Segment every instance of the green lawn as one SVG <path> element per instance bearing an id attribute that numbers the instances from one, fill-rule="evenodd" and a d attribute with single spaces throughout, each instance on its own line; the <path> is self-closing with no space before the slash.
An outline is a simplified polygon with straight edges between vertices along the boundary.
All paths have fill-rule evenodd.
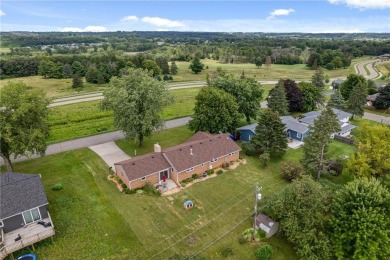
<path id="1" fill-rule="evenodd" d="M 277 80 L 283 78 L 291 78 L 297 80 L 309 80 L 315 71 L 307 68 L 305 64 L 286 65 L 272 64 L 268 70 L 264 67 L 258 68 L 253 64 L 248 63 L 240 64 L 228 64 L 209 59 L 205 59 L 200 61 L 209 68 L 198 74 L 194 74 L 190 71 L 189 66 L 190 62 L 176 62 L 178 69 L 178 74 L 173 76 L 174 81 L 182 81 L 205 80 L 207 72 L 211 75 L 216 74 L 217 66 L 237 76 L 241 75 L 242 71 L 244 71 L 246 76 L 254 76 L 259 80 Z M 328 70 L 324 69 L 324 73 L 331 78 L 344 77 L 354 72 L 353 65 L 358 62 L 369 59 L 365 57 L 358 59 L 352 61 L 352 65 L 348 69 Z"/>
<path id="2" fill-rule="evenodd" d="M 46 79 L 41 76 L 30 76 L 28 77 L 21 77 L 17 78 L 0 80 L 0 88 L 7 84 L 9 82 L 14 82 L 19 81 L 23 82 L 27 85 L 45 92 L 47 97 L 52 98 L 60 96 L 65 96 L 83 93 L 86 93 L 100 91 L 106 89 L 106 85 L 91 84 L 84 82 L 84 87 L 76 89 L 72 88 L 72 79 Z"/>
<path id="3" fill-rule="evenodd" d="M 379 115 L 387 117 L 390 117 L 390 109 L 386 110 L 382 110 L 373 108 L 368 109 L 366 107 L 364 110 L 365 112 Z"/>

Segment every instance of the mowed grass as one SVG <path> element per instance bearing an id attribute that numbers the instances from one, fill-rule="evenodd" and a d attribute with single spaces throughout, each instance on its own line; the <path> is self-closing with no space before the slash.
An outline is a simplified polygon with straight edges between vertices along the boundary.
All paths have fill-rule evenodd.
<path id="1" fill-rule="evenodd" d="M 195 75 L 189 68 L 190 62 L 176 62 L 178 69 L 178 74 L 173 76 L 174 81 L 206 80 L 207 73 L 212 75 L 217 73 L 217 68 L 219 67 L 234 75 L 239 76 L 244 72 L 247 77 L 255 77 L 259 80 L 277 80 L 283 78 L 290 78 L 296 80 L 309 80 L 315 72 L 314 70 L 310 69 L 304 64 L 286 65 L 272 64 L 268 70 L 264 64 L 261 68 L 257 68 L 254 64 L 247 63 L 241 64 L 229 64 L 209 59 L 205 59 L 200 61 L 209 68 L 204 70 L 200 73 Z M 329 70 L 324 69 L 324 73 L 331 78 L 344 77 L 354 72 L 353 65 L 356 63 L 367 59 L 367 57 L 358 59 L 352 61 L 352 65 L 347 69 Z"/>
<path id="2" fill-rule="evenodd" d="M 382 74 L 383 75 L 390 75 L 390 61 L 388 62 L 383 62 L 377 63 L 376 67 Z"/>
<path id="3" fill-rule="evenodd" d="M 4 86 L 9 82 L 16 82 L 20 81 L 33 88 L 41 90 L 45 92 L 47 97 L 52 98 L 61 96 L 65 96 L 78 94 L 85 93 L 100 91 L 106 89 L 106 84 L 99 85 L 86 83 L 84 79 L 84 86 L 81 88 L 72 88 L 72 79 L 54 79 L 44 78 L 41 76 L 30 76 L 28 77 L 21 77 L 17 78 L 0 80 L 0 88 Z"/>

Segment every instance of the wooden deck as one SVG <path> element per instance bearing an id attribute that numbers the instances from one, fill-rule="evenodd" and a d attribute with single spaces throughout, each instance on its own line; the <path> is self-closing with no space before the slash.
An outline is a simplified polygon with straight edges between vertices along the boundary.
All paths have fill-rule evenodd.
<path id="1" fill-rule="evenodd" d="M 54 236 L 55 234 L 54 226 L 49 214 L 48 218 L 43 219 L 44 222 L 51 222 L 53 226 L 49 227 L 45 227 L 35 222 L 26 226 L 4 234 L 4 239 L 0 249 L 0 260 L 4 259 L 6 256 L 23 248 L 31 245 L 47 238 Z M 20 234 L 22 240 L 16 241 L 15 240 Z"/>

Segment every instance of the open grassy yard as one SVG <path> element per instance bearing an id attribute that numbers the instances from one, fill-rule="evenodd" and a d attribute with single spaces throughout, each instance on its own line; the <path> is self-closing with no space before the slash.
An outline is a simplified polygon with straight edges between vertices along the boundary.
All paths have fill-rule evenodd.
<path id="1" fill-rule="evenodd" d="M 209 67 L 198 74 L 193 74 L 189 68 L 190 62 L 176 62 L 178 69 L 178 74 L 173 76 L 175 82 L 176 81 L 206 80 L 206 74 L 208 73 L 211 75 L 215 74 L 218 67 L 219 67 L 237 76 L 241 75 L 242 71 L 244 71 L 246 76 L 254 76 L 259 80 L 277 80 L 281 78 L 290 78 L 296 80 L 309 80 L 316 71 L 307 68 L 305 64 L 287 65 L 272 64 L 270 68 L 267 70 L 264 64 L 261 68 L 257 68 L 254 64 L 247 63 L 243 64 L 228 64 L 209 59 L 201 60 L 205 66 Z M 352 65 L 348 69 L 328 70 L 324 69 L 324 73 L 331 78 L 344 77 L 354 72 L 353 65 L 359 61 L 368 59 L 366 58 L 357 59 L 352 61 Z"/>
<path id="2" fill-rule="evenodd" d="M 9 82 L 22 81 L 27 85 L 37 89 L 43 90 L 46 94 L 47 97 L 52 98 L 60 96 L 74 95 L 75 94 L 86 93 L 100 91 L 104 90 L 107 87 L 103 84 L 104 85 L 89 84 L 84 81 L 84 87 L 76 89 L 72 88 L 72 79 L 46 79 L 41 76 L 30 76 L 28 77 L 24 77 L 9 79 L 0 80 L 0 88 L 7 84 Z"/>
<path id="3" fill-rule="evenodd" d="M 390 75 L 390 61 L 388 62 L 383 62 L 377 63 L 376 67 L 382 74 L 383 75 Z"/>

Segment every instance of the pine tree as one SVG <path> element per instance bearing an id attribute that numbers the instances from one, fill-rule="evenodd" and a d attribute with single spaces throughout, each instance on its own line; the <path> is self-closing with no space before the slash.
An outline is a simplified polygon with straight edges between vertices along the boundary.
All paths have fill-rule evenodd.
<path id="1" fill-rule="evenodd" d="M 288 115 L 288 102 L 286 98 L 286 94 L 284 88 L 284 86 L 279 84 L 280 85 L 275 86 L 269 93 L 269 97 L 267 99 L 268 103 L 268 107 L 275 112 L 278 112 L 280 116 L 283 116 Z"/>
<path id="2" fill-rule="evenodd" d="M 200 73 L 203 69 L 204 71 L 204 63 L 203 65 L 199 58 L 200 57 L 195 57 L 191 62 L 190 66 L 188 67 L 196 74 Z"/>
<path id="3" fill-rule="evenodd" d="M 318 69 L 314 75 L 313 73 L 312 79 L 311 81 L 313 85 L 314 85 L 320 89 L 323 90 L 325 86 L 325 79 L 323 71 L 320 69 Z"/>
<path id="4" fill-rule="evenodd" d="M 321 174 L 324 168 L 325 163 L 327 158 L 327 150 L 329 145 L 331 141 L 331 137 L 330 135 L 339 131 L 340 131 L 340 126 L 339 126 L 336 114 L 330 109 L 332 108 L 327 107 L 314 122 L 314 126 L 310 126 L 310 136 L 305 139 L 305 143 L 303 149 L 304 156 L 301 162 L 305 169 L 307 173 L 313 174 L 317 174 L 317 179 L 320 179 Z"/>
<path id="5" fill-rule="evenodd" d="M 344 110 L 346 107 L 345 101 L 339 91 L 336 91 L 331 97 L 327 104 L 328 107 L 335 108 L 342 110 Z"/>
<path id="6" fill-rule="evenodd" d="M 373 103 L 374 107 L 378 109 L 389 109 L 390 107 L 390 83 L 384 87 L 379 90 L 379 95 L 375 101 Z"/>
<path id="7" fill-rule="evenodd" d="M 254 146 L 256 150 L 262 154 L 267 152 L 272 157 L 280 157 L 284 155 L 286 151 L 287 147 L 287 139 L 285 130 L 285 126 L 281 120 L 278 113 L 273 111 L 269 108 L 261 113 L 259 119 L 258 124 L 255 130 L 256 134 L 250 142 Z"/>
<path id="8" fill-rule="evenodd" d="M 351 90 L 349 98 L 347 102 L 347 109 L 351 114 L 352 112 L 352 118 L 350 119 L 353 119 L 355 115 L 362 116 L 364 115 L 364 106 L 366 102 L 367 92 L 367 85 L 362 83 L 363 82 L 360 82 Z"/>
<path id="9" fill-rule="evenodd" d="M 174 60 L 173 62 L 172 60 L 171 65 L 170 71 L 172 75 L 176 75 L 178 71 L 177 65 L 176 64 Z"/>
<path id="10" fill-rule="evenodd" d="M 72 68 L 69 64 L 65 64 L 63 67 L 63 78 L 71 78 L 73 74 L 72 69 Z"/>
<path id="11" fill-rule="evenodd" d="M 72 83 L 72 87 L 75 88 L 82 87 L 83 85 L 83 81 L 79 74 L 77 73 L 73 75 Z"/>

